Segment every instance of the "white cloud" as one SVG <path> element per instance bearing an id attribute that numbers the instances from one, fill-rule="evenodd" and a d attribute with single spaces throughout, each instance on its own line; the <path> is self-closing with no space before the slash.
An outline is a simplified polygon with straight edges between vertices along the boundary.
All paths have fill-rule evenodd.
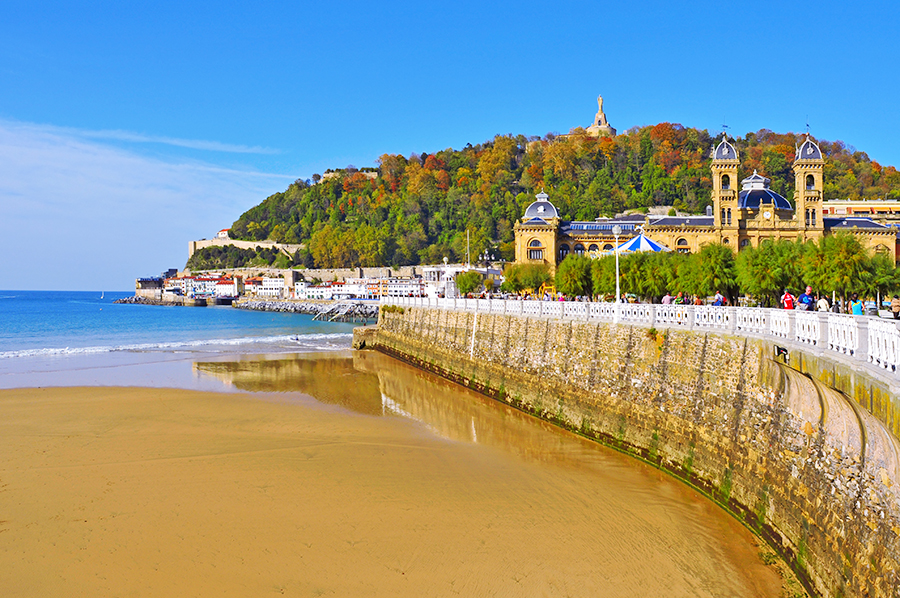
<path id="1" fill-rule="evenodd" d="M 130 290 L 136 277 L 156 274 L 169 267 L 183 267 L 187 257 L 187 241 L 209 236 L 232 223 L 241 213 L 275 191 L 284 189 L 294 177 L 226 168 L 205 162 L 169 162 L 136 154 L 46 126 L 0 121 L 0 289 Z"/>
<path id="2" fill-rule="evenodd" d="M 265 147 L 223 143 L 218 141 L 185 139 L 153 135 L 121 130 L 95 130 L 27 123 L 7 123 L 21 130 L 32 130 L 36 132 L 43 132 L 81 139 L 92 139 L 168 145 L 181 148 L 228 153 L 269 154 L 278 154 L 277 150 Z"/>

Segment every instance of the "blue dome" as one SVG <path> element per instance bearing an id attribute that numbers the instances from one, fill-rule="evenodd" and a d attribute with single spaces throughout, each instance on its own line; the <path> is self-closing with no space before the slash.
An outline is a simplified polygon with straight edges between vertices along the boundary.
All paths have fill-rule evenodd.
<path id="1" fill-rule="evenodd" d="M 736 150 L 725 138 L 723 140 L 715 149 L 713 155 L 713 159 L 718 160 L 722 160 L 726 159 L 731 160 L 735 160 L 739 158 Z"/>
<path id="2" fill-rule="evenodd" d="M 796 150 L 796 160 L 822 160 L 822 156 L 821 151 L 817 144 L 808 137 Z"/>
<path id="3" fill-rule="evenodd" d="M 768 188 L 771 180 L 758 174 L 755 170 L 753 174 L 742 181 L 742 189 L 739 194 L 738 201 L 738 207 L 742 208 L 759 209 L 763 203 L 771 203 L 776 209 L 793 210 L 789 201 L 779 194 Z"/>
<path id="4" fill-rule="evenodd" d="M 536 218 L 546 220 L 553 218 L 559 218 L 558 212 L 554 205 L 549 202 L 547 193 L 542 192 L 536 196 L 537 200 L 528 206 L 523 217 L 523 221 L 528 221 Z"/>

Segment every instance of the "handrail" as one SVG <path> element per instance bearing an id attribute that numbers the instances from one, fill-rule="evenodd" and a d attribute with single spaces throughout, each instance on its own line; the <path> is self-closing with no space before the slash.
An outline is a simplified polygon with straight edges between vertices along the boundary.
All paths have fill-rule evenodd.
<path id="1" fill-rule="evenodd" d="M 900 377 L 900 329 L 896 321 L 868 316 L 762 308 L 644 304 L 593 302 L 571 302 L 528 300 L 447 298 L 383 297 L 380 304 L 470 312 L 478 314 L 492 314 L 588 321 L 612 322 L 681 329 L 700 329 L 739 335 L 747 334 L 775 340 L 793 341 L 873 365 Z"/>

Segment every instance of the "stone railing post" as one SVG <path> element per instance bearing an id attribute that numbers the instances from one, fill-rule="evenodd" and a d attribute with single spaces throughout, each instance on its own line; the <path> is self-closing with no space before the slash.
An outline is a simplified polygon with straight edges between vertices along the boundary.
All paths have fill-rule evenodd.
<path id="1" fill-rule="evenodd" d="M 866 316 L 853 316 L 857 323 L 858 337 L 858 343 L 855 357 L 864 361 L 868 359 L 869 351 L 869 322 L 870 318 Z"/>

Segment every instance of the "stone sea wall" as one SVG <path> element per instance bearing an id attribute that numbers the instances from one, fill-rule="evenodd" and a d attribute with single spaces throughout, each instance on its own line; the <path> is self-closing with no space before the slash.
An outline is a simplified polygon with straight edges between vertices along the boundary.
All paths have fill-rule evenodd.
<path id="1" fill-rule="evenodd" d="M 795 570 L 811 591 L 822 596 L 900 596 L 900 491 L 900 452 L 896 438 L 867 410 L 815 377 L 772 359 L 771 341 L 690 331 L 660 330 L 613 324 L 416 308 L 383 308 L 378 327 L 359 329 L 354 345 L 380 350 L 473 388 L 544 419 L 655 464 L 699 488 L 767 540 Z"/>

